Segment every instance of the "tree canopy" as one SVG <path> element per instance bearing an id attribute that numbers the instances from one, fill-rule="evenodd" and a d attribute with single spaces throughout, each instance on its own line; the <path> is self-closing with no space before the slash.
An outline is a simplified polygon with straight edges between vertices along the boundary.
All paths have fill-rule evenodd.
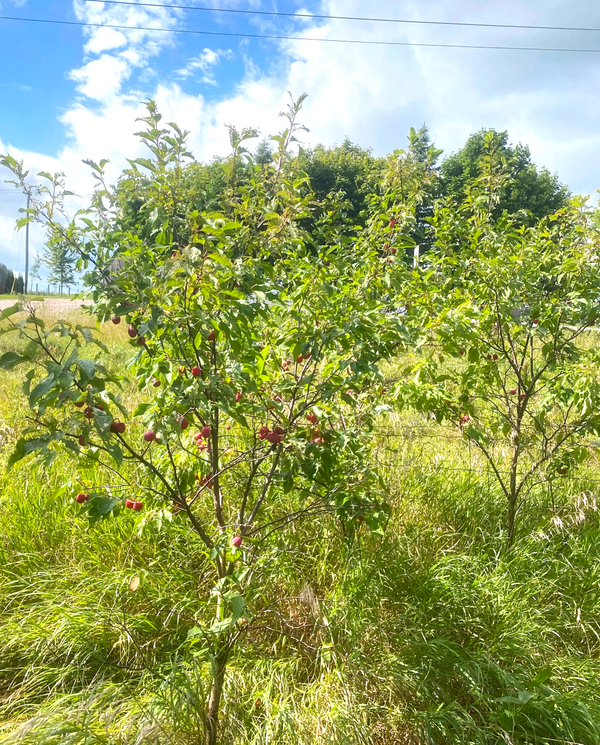
<path id="1" fill-rule="evenodd" d="M 484 174 L 486 163 L 497 173 L 501 173 L 506 177 L 493 213 L 498 217 L 504 210 L 511 215 L 523 210 L 529 212 L 533 218 L 539 219 L 565 206 L 570 195 L 566 186 L 561 183 L 556 175 L 551 173 L 544 167 L 538 168 L 532 161 L 529 147 L 523 144 L 511 145 L 507 131 L 497 132 L 492 129 L 482 129 L 470 136 L 465 144 L 460 150 L 446 158 L 441 164 L 442 188 L 444 195 L 451 196 L 458 204 L 464 201 L 469 191 Z"/>
<path id="2" fill-rule="evenodd" d="M 345 138 L 341 145 L 329 147 L 318 145 L 312 149 L 302 150 L 299 157 L 299 165 L 309 177 L 312 190 L 316 199 L 321 202 L 329 201 L 341 204 L 349 220 L 361 223 L 361 216 L 367 208 L 370 194 L 374 191 L 384 166 L 384 159 L 373 157 L 371 149 L 365 149 Z"/>

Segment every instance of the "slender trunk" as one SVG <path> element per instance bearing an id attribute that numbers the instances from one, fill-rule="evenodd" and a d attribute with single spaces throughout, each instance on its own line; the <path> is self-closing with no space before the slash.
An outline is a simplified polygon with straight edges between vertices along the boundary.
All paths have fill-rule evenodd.
<path id="1" fill-rule="evenodd" d="M 516 500 L 514 495 L 512 491 L 509 497 L 508 516 L 508 524 L 507 539 L 506 548 L 509 549 L 512 547 L 514 540 L 515 527 L 516 515 Z"/>
<path id="2" fill-rule="evenodd" d="M 517 505 L 517 472 L 519 453 L 520 436 L 518 428 L 513 431 L 512 437 L 513 451 L 511 459 L 508 501 L 507 540 L 507 544 L 506 548 L 510 549 L 514 541 L 515 528 Z"/>
<path id="3" fill-rule="evenodd" d="M 229 653 L 227 646 L 216 655 L 214 663 L 213 679 L 206 714 L 206 728 L 205 745 L 217 745 L 218 739 L 218 725 L 220 705 L 224 679 Z"/>

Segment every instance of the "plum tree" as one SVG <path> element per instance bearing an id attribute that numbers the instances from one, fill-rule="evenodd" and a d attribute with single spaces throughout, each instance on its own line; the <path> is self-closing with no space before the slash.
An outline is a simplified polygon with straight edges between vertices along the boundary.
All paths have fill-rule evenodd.
<path id="1" fill-rule="evenodd" d="M 597 323 L 600 312 L 600 262 L 598 236 L 590 211 L 580 200 L 526 228 L 512 217 L 493 219 L 498 184 L 491 170 L 459 210 L 450 202 L 440 204 L 432 221 L 436 241 L 427 262 L 404 289 L 410 301 L 409 321 L 419 338 L 419 353 L 406 369 L 406 378 L 396 388 L 401 400 L 454 425 L 486 458 L 508 503 L 507 546 L 514 542 L 517 515 L 531 489 L 550 480 L 586 457 L 588 435 L 600 433 L 600 386 L 597 379 L 598 350 L 584 341 L 586 333 Z"/>
<path id="2" fill-rule="evenodd" d="M 10 463 L 32 454 L 50 463 L 60 451 L 69 453 L 83 466 L 91 462 L 121 476 L 125 487 L 117 498 L 97 485 L 89 485 L 90 499 L 81 506 L 92 522 L 118 515 L 123 506 L 162 519 L 187 518 L 213 563 L 213 591 L 206 599 L 207 612 L 190 633 L 190 644 L 203 647 L 211 680 L 204 715 L 207 745 L 217 743 L 219 711 L 228 661 L 240 637 L 251 626 L 255 604 L 250 565 L 268 545 L 269 536 L 299 520 L 330 512 L 349 523 L 359 510 L 371 530 L 381 530 L 386 518 L 385 485 L 369 459 L 371 419 L 377 414 L 370 392 L 381 385 L 378 362 L 390 356 L 405 337 L 401 318 L 388 312 L 384 293 L 395 266 L 387 264 L 369 237 L 321 245 L 301 227 L 312 203 L 293 153 L 302 99 L 290 104 L 271 164 L 254 165 L 244 143 L 254 132 L 232 133 L 233 155 L 229 191 L 220 214 L 191 210 L 185 198 L 186 136 L 174 123 L 164 127 L 152 101 L 140 134 L 152 157 L 134 159 L 115 189 L 105 185 L 104 162 L 90 164 L 98 183 L 91 207 L 67 223 L 49 218 L 65 190 L 59 174 L 49 187 L 30 187 L 22 164 L 7 156 L 1 159 L 31 196 L 33 207 L 26 220 L 38 219 L 77 250 L 96 321 L 126 318 L 131 356 L 126 368 L 143 393 L 143 401 L 131 412 L 118 391 L 126 375 L 107 370 L 100 351 L 95 359 L 78 354 L 82 344 L 103 344 L 91 330 L 62 321 L 47 329 L 31 305 L 16 305 L 1 314 L 8 322 L 7 333 L 18 333 L 28 342 L 24 352 L 0 357 L 0 367 L 25 366 L 31 425 L 18 442 Z M 237 183 L 235 162 L 245 159 L 244 181 Z M 20 309 L 28 311 L 24 322 L 12 320 Z M 186 430 L 188 423 L 200 429 L 193 435 Z M 135 213 L 123 206 L 136 201 Z M 83 411 L 72 403 L 85 402 Z"/>

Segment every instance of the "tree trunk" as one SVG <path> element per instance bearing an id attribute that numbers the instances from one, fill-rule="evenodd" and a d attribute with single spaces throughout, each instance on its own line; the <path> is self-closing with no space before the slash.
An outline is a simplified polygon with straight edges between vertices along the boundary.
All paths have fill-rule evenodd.
<path id="1" fill-rule="evenodd" d="M 506 548 L 509 549 L 512 547 L 514 540 L 518 495 L 517 488 L 517 472 L 519 453 L 520 437 L 518 428 L 512 434 L 513 451 L 511 460 L 510 477 L 508 499 L 507 542 Z"/>
<path id="2" fill-rule="evenodd" d="M 229 654 L 229 649 L 226 647 L 216 655 L 210 695 L 208 702 L 206 716 L 206 730 L 205 745 L 217 745 L 218 739 L 218 730 L 220 703 L 222 694 L 224 678 Z"/>
<path id="3" fill-rule="evenodd" d="M 506 548 L 509 549 L 513 546 L 514 539 L 516 516 L 516 496 L 513 492 L 509 496 L 508 516 L 507 525 L 507 541 Z"/>

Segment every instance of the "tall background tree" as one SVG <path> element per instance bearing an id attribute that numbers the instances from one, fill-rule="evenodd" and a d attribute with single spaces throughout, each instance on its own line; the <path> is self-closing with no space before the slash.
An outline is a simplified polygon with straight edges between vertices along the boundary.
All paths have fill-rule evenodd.
<path id="1" fill-rule="evenodd" d="M 326 222 L 330 231 L 334 224 L 353 224 L 357 230 L 366 226 L 373 199 L 406 204 L 414 222 L 410 226 L 403 224 L 413 241 L 413 247 L 407 251 L 407 259 L 411 260 L 416 250 L 421 255 L 431 248 L 432 236 L 429 222 L 434 212 L 434 204 L 441 198 L 450 197 L 457 206 L 463 204 L 472 189 L 483 179 L 492 177 L 503 181 L 501 191 L 495 191 L 492 215 L 496 220 L 505 211 L 512 215 L 521 212 L 520 221 L 529 224 L 565 206 L 570 196 L 567 188 L 545 168 L 537 168 L 526 145 L 510 145 L 508 133 L 483 129 L 471 135 L 460 150 L 441 161 L 442 151 L 433 143 L 427 125 L 409 130 L 407 147 L 395 150 L 386 157 L 376 157 L 370 149 L 359 146 L 346 138 L 340 145 L 300 148 L 296 155 L 299 169 L 307 176 L 306 191 L 319 206 L 311 212 L 310 220 L 302 224 L 313 233 L 320 219 Z M 247 183 L 253 176 L 248 164 L 250 151 L 241 143 L 232 155 L 205 163 L 192 162 L 185 170 L 182 179 L 187 204 L 199 210 L 227 211 L 232 186 Z M 121 209 L 135 221 L 145 197 L 144 186 L 136 183 L 135 192 L 126 188 L 132 172 L 127 170 L 123 177 L 124 193 Z M 253 162 L 264 169 L 273 161 L 273 145 L 265 138 L 254 150 Z M 231 141 L 244 135 L 230 128 Z M 330 233 L 326 238 L 335 241 L 335 236 Z M 248 130 L 254 136 L 258 133 Z"/>
<path id="2" fill-rule="evenodd" d="M 4 293 L 8 275 L 8 268 L 2 263 L 0 263 L 0 293 Z"/>
<path id="3" fill-rule="evenodd" d="M 43 264 L 49 270 L 48 277 L 48 282 L 52 285 L 58 285 L 62 293 L 63 288 L 71 286 L 75 284 L 75 265 L 79 257 L 73 247 L 65 240 L 59 240 L 52 238 L 48 242 L 39 256 L 39 262 L 36 263 L 36 272 L 39 267 L 39 263 Z"/>
<path id="4" fill-rule="evenodd" d="M 470 136 L 465 144 L 460 150 L 446 158 L 441 165 L 443 195 L 452 197 L 456 203 L 463 203 L 469 190 L 482 175 L 485 164 L 485 158 L 493 152 L 496 168 L 501 169 L 507 177 L 501 189 L 493 214 L 496 218 L 505 211 L 512 215 L 523 210 L 530 213 L 530 222 L 548 215 L 565 206 L 570 196 L 569 190 L 561 183 L 556 175 L 551 173 L 545 168 L 538 168 L 532 161 L 529 146 L 520 144 L 510 145 L 507 131 L 497 132 L 492 129 L 482 129 Z"/>
<path id="5" fill-rule="evenodd" d="M 362 148 L 346 138 L 341 145 L 330 147 L 319 145 L 312 149 L 302 150 L 299 155 L 299 165 L 308 176 L 315 199 L 323 204 L 326 208 L 342 210 L 345 219 L 364 226 L 366 210 L 369 204 L 370 195 L 375 191 L 384 165 L 384 159 L 374 157 L 371 150 Z"/>
<path id="6" fill-rule="evenodd" d="M 8 269 L 4 264 L 0 263 L 0 294 L 23 294 L 24 282 L 23 278 L 14 274 L 12 270 Z"/>

